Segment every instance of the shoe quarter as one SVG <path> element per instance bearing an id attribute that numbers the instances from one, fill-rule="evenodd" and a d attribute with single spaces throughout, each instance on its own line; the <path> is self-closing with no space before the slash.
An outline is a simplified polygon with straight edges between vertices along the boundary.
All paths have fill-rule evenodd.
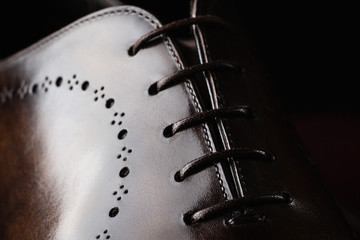
<path id="1" fill-rule="evenodd" d="M 183 165 L 215 149 L 206 125 L 184 131 L 169 139 L 163 137 L 162 131 L 168 125 L 201 110 L 190 82 L 169 89 L 155 96 L 148 96 L 148 87 L 154 82 L 182 68 L 182 63 L 170 40 L 166 39 L 163 43 L 146 48 L 133 57 L 128 56 L 127 50 L 137 38 L 160 25 L 157 20 L 139 8 L 123 6 L 102 11 L 89 16 L 65 28 L 0 64 L 0 164 L 6 168 L 1 170 L 1 208 L 6 209 L 0 216 L 1 234 L 9 239 L 206 239 L 217 234 L 217 230 L 209 232 L 207 228 L 223 224 L 221 219 L 193 227 L 187 227 L 181 219 L 185 212 L 214 204 L 222 200 L 224 193 L 221 189 L 218 168 L 214 167 L 193 176 L 183 183 L 174 182 L 174 175 Z M 26 232 L 17 232 L 19 222 L 25 225 Z"/>

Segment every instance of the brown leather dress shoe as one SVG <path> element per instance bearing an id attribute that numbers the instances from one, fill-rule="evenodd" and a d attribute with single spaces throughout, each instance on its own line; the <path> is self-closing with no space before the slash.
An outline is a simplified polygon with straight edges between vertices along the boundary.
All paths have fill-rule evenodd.
<path id="1" fill-rule="evenodd" d="M 335 203 L 324 188 L 314 166 L 310 163 L 291 126 L 280 111 L 273 93 L 239 26 L 228 27 L 239 22 L 229 5 L 215 1 L 194 0 L 191 4 L 191 14 L 182 19 L 163 25 L 150 13 L 138 7 L 124 5 L 105 9 L 84 17 L 26 49 L 0 62 L 0 239 L 152 239 L 239 239 L 243 240 L 268 239 L 354 239 Z"/>

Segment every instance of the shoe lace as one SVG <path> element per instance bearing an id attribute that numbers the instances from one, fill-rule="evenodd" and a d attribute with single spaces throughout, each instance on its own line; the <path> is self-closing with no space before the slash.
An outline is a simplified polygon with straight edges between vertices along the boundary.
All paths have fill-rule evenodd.
<path id="1" fill-rule="evenodd" d="M 242 197 L 224 201 L 206 208 L 185 213 L 183 219 L 186 224 L 190 225 L 238 211 L 242 211 L 246 207 L 250 207 L 260 205 L 282 203 L 289 203 L 293 200 L 288 192 L 280 192 L 282 193 L 267 194 L 255 197 Z M 207 154 L 192 161 L 183 166 L 174 176 L 176 182 L 180 182 L 184 181 L 191 176 L 204 170 L 218 163 L 224 162 L 233 157 L 237 161 L 244 160 L 271 161 L 275 159 L 271 153 L 257 149 L 248 149 L 234 148 Z M 164 129 L 163 134 L 167 139 L 182 131 L 218 118 L 242 117 L 250 119 L 254 117 L 250 107 L 246 106 L 235 106 L 233 107 L 226 107 L 200 112 L 171 124 Z M 187 67 L 152 84 L 149 88 L 149 95 L 155 95 L 164 90 L 171 87 L 184 82 L 191 76 L 197 73 L 205 72 L 224 71 L 244 71 L 241 67 L 234 63 L 222 60 L 218 60 L 212 62 L 200 64 L 193 66 Z M 219 24 L 223 26 L 228 26 L 220 17 L 208 15 L 192 17 L 175 21 L 153 30 L 139 38 L 128 50 L 129 56 L 134 56 L 143 48 L 151 42 L 165 34 L 171 33 L 178 29 L 196 24 Z M 263 219 L 257 216 L 258 221 Z"/>

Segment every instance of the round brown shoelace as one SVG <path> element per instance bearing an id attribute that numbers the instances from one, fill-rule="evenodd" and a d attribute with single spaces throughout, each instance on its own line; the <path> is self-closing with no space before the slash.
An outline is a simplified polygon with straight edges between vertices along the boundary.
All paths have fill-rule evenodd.
<path id="1" fill-rule="evenodd" d="M 237 211 L 241 211 L 246 207 L 251 207 L 259 205 L 282 203 L 290 203 L 292 199 L 289 193 L 285 192 L 274 194 L 268 194 L 255 197 L 242 197 L 224 201 L 209 207 L 200 210 L 190 211 L 184 214 L 184 222 L 187 224 L 194 224 Z M 174 177 L 177 182 L 185 181 L 189 177 L 206 169 L 218 163 L 225 162 L 229 158 L 234 158 L 236 161 L 245 160 L 270 161 L 274 159 L 273 155 L 265 151 L 257 149 L 243 149 L 235 148 L 233 149 L 211 153 L 196 159 L 190 162 L 184 166 L 176 173 Z M 185 118 L 174 123 L 166 127 L 163 133 L 165 137 L 169 138 L 182 131 L 193 127 L 200 124 L 203 124 L 215 119 L 238 117 L 251 119 L 253 116 L 251 109 L 247 106 L 237 106 L 225 108 L 214 109 L 198 113 L 190 117 Z M 225 61 L 219 60 L 208 63 L 205 63 L 185 68 L 172 75 L 166 77 L 156 82 L 149 87 L 149 95 L 155 95 L 171 87 L 184 82 L 190 77 L 195 74 L 203 72 L 234 71 L 243 71 L 237 64 Z M 164 34 L 168 34 L 180 28 L 187 27 L 196 24 L 217 24 L 225 26 L 227 25 L 223 20 L 215 16 L 198 16 L 175 21 L 153 30 L 141 37 L 129 48 L 128 52 L 130 56 L 134 56 L 143 48 L 155 39 L 159 38 Z"/>

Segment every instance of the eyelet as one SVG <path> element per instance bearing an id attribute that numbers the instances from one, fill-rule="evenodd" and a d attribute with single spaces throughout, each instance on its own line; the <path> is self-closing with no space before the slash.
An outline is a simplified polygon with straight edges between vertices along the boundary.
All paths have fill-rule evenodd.
<path id="1" fill-rule="evenodd" d="M 172 129 L 173 125 L 172 124 L 168 126 L 163 130 L 163 134 L 165 138 L 169 138 L 173 136 L 174 135 Z"/>
<path id="2" fill-rule="evenodd" d="M 136 54 L 134 50 L 134 46 L 132 45 L 128 50 L 128 55 L 131 57 L 135 56 Z"/>
<path id="3" fill-rule="evenodd" d="M 180 171 L 177 171 L 174 176 L 174 180 L 177 182 L 182 182 L 185 180 L 183 179 L 182 179 L 180 175 Z"/>
<path id="4" fill-rule="evenodd" d="M 149 87 L 148 91 L 149 95 L 153 96 L 158 94 L 159 93 L 157 89 L 157 85 L 158 84 L 154 83 Z"/>
<path id="5" fill-rule="evenodd" d="M 194 223 L 192 219 L 192 213 L 188 212 L 188 213 L 183 214 L 183 222 L 187 225 L 192 225 Z"/>

